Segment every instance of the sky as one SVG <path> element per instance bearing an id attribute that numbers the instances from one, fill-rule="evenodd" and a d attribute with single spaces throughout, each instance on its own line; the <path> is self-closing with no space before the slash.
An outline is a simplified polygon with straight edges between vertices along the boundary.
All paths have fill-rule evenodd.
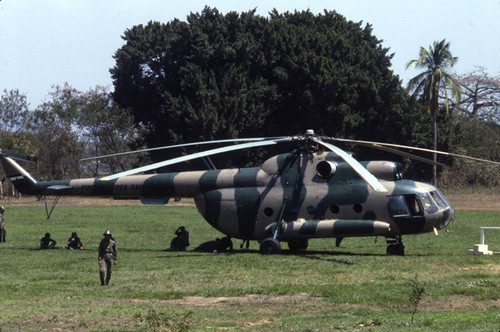
<path id="1" fill-rule="evenodd" d="M 310 10 L 313 14 L 323 13 L 325 9 L 336 11 L 350 21 L 368 23 L 373 26 L 373 33 L 393 55 L 391 70 L 405 83 L 420 72 L 415 69 L 406 69 L 407 62 L 417 58 L 421 46 L 428 48 L 435 41 L 448 40 L 453 55 L 459 58 L 454 70 L 460 74 L 469 73 L 482 66 L 490 75 L 500 75 L 500 0 L 418 0 L 318 0 L 312 1 L 280 0 L 274 1 L 266 0 L 211 1 L 187 0 L 178 1 L 157 0 L 0 0 L 0 91 L 17 89 L 21 93 L 26 95 L 32 110 L 44 101 L 57 85 L 62 86 L 67 83 L 74 88 L 84 92 L 99 86 L 113 90 L 112 80 L 109 71 L 115 64 L 113 55 L 124 43 L 122 37 L 125 30 L 150 21 L 168 22 L 176 18 L 184 21 L 190 13 L 201 12 L 205 6 L 216 8 L 223 14 L 231 11 L 244 12 L 255 9 L 258 15 L 267 17 L 274 7 L 280 12 Z"/>

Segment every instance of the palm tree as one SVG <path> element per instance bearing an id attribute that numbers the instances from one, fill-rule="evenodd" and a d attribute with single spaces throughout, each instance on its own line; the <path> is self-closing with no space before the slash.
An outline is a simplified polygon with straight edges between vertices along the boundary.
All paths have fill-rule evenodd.
<path id="1" fill-rule="evenodd" d="M 451 91 L 452 95 L 456 97 L 457 104 L 460 98 L 460 88 L 459 83 L 445 70 L 454 66 L 458 59 L 457 57 L 453 57 L 449 49 L 449 45 L 444 39 L 439 42 L 435 41 L 432 47 L 430 45 L 428 50 L 421 47 L 418 59 L 412 60 L 407 64 L 406 68 L 413 66 L 418 69 L 425 69 L 425 71 L 411 79 L 408 83 L 408 91 L 413 92 L 412 96 L 420 96 L 421 100 L 427 105 L 427 109 L 433 120 L 433 149 L 437 151 L 437 114 L 439 110 L 440 91 L 445 93 L 444 102 L 446 111 L 448 112 L 448 91 Z M 436 168 L 436 164 L 433 165 L 433 183 L 436 184 L 437 173 Z M 433 152 L 433 161 L 437 163 L 437 155 Z"/>

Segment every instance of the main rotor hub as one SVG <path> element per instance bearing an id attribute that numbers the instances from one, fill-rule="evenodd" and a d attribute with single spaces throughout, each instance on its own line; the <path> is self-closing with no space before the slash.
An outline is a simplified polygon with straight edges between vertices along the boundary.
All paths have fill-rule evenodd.
<path id="1" fill-rule="evenodd" d="M 309 129 L 303 134 L 301 134 L 294 137 L 293 140 L 298 142 L 299 144 L 299 149 L 308 153 L 310 153 L 314 152 L 318 150 L 318 144 L 313 139 L 318 136 L 315 133 L 313 129 Z"/>

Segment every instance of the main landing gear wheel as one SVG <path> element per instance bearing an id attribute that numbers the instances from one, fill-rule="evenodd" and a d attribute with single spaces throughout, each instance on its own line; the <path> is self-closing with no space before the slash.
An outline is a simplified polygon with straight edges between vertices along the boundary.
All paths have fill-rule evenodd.
<path id="1" fill-rule="evenodd" d="M 293 239 L 288 241 L 288 246 L 291 251 L 295 251 L 306 250 L 308 246 L 308 239 Z"/>
<path id="2" fill-rule="evenodd" d="M 277 254 L 281 252 L 281 246 L 278 240 L 277 240 L 273 238 L 265 238 L 260 244 L 260 250 L 261 254 L 266 255 L 272 255 Z"/>

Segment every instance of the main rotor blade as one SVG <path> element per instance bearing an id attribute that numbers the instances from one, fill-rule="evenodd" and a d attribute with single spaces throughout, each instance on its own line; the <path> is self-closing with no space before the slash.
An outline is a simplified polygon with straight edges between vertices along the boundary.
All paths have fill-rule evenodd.
<path id="1" fill-rule="evenodd" d="M 354 171 L 377 192 L 389 192 L 379 181 L 379 180 L 364 167 L 355 159 L 351 157 L 351 156 L 341 149 L 331 144 L 324 142 L 319 139 L 313 138 L 314 141 L 326 147 L 335 153 L 340 157 L 354 169 Z"/>
<path id="2" fill-rule="evenodd" d="M 500 162 L 498 162 L 469 156 L 451 153 L 442 151 L 423 148 L 403 145 L 388 143 L 377 142 L 357 140 L 348 139 L 344 139 L 329 137 L 328 139 L 335 141 L 366 145 L 367 146 L 371 146 L 378 145 L 398 148 L 414 150 L 433 153 L 466 159 L 473 160 L 480 162 L 488 163 L 498 165 L 500 165 Z"/>
<path id="3" fill-rule="evenodd" d="M 207 156 L 233 151 L 244 149 L 276 144 L 282 141 L 289 141 L 292 139 L 287 137 L 271 140 L 265 140 L 256 142 L 244 143 L 236 145 L 223 147 L 209 150 L 188 155 L 167 160 L 149 165 L 118 173 L 108 176 L 100 179 L 103 181 L 107 181 L 119 178 L 125 176 L 139 173 L 144 172 L 166 166 Z"/>
<path id="4" fill-rule="evenodd" d="M 35 164 L 37 163 L 37 157 L 35 156 L 31 156 L 17 153 L 12 151 L 4 150 L 0 149 L 0 154 L 11 158 L 19 161 L 23 161 Z"/>
<path id="5" fill-rule="evenodd" d="M 448 166 L 444 164 L 439 162 L 435 162 L 429 159 L 425 158 L 406 152 L 387 147 L 376 144 L 371 144 L 359 143 L 359 145 L 377 149 L 383 151 L 389 152 L 395 154 L 412 159 L 428 164 L 433 165 L 437 165 L 445 167 L 447 167 Z"/>
<path id="6" fill-rule="evenodd" d="M 250 138 L 228 139 L 219 140 L 205 141 L 195 142 L 166 146 L 137 150 L 133 151 L 123 152 L 112 154 L 97 156 L 80 159 L 80 161 L 85 161 L 112 157 L 131 154 L 160 150 L 199 145 L 214 144 L 226 143 L 237 142 L 247 142 L 260 141 L 280 139 L 285 137 L 261 137 L 259 138 Z"/>

